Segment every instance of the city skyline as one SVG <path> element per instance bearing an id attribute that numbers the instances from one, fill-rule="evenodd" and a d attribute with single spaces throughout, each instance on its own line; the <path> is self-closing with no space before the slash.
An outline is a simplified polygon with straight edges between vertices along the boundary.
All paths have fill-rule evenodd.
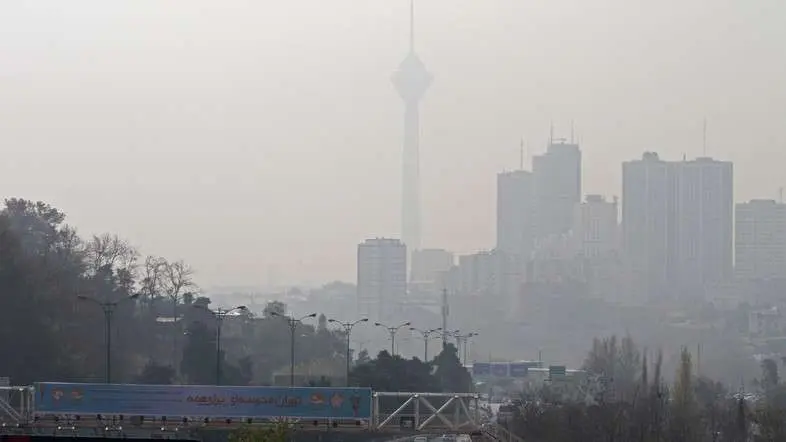
<path id="1" fill-rule="evenodd" d="M 398 235 L 401 218 L 401 101 L 389 84 L 391 68 L 400 62 L 407 39 L 409 1 L 357 3 L 341 0 L 326 6 L 315 1 L 269 7 L 247 4 L 240 8 L 203 2 L 179 3 L 178 11 L 143 2 L 91 3 L 90 15 L 83 8 L 35 7 L 10 3 L 0 8 L 1 49 L 9 64 L 0 89 L 0 144 L 11 159 L 0 169 L 0 183 L 5 195 L 44 200 L 62 209 L 82 234 L 116 232 L 146 253 L 182 259 L 194 266 L 200 285 L 263 285 L 271 278 L 283 284 L 355 279 L 354 245 L 365 237 Z M 572 120 L 584 154 L 583 192 L 613 196 L 621 190 L 621 162 L 653 150 L 670 159 L 701 156 L 703 120 L 707 119 L 707 155 L 735 162 L 735 201 L 776 197 L 782 184 L 779 165 L 786 161 L 786 136 L 780 129 L 784 116 L 786 64 L 779 48 L 785 34 L 777 18 L 784 16 L 786 5 L 723 4 L 700 0 L 678 10 L 670 4 L 618 4 L 608 12 L 577 1 L 560 0 L 535 7 L 508 0 L 493 5 L 433 0 L 418 7 L 418 54 L 439 77 L 420 108 L 423 123 L 420 159 L 423 245 L 467 253 L 494 245 L 495 173 L 518 167 L 522 136 L 533 157 L 544 150 L 550 122 L 555 122 L 558 135 L 566 135 Z"/>

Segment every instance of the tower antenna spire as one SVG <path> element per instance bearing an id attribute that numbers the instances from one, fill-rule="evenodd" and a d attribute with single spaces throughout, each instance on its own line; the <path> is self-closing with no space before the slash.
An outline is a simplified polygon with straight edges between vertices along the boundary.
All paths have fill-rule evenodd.
<path id="1" fill-rule="evenodd" d="M 410 52 L 414 52 L 415 48 L 415 0 L 410 0 Z"/>
<path id="2" fill-rule="evenodd" d="M 404 104 L 404 123 L 402 153 L 402 239 L 407 246 L 408 251 L 420 249 L 421 220 L 420 213 L 420 189 L 419 166 L 420 129 L 419 104 L 432 81 L 432 77 L 414 51 L 414 0 L 410 0 L 410 45 L 409 52 L 399 66 L 392 77 L 392 81 Z"/>

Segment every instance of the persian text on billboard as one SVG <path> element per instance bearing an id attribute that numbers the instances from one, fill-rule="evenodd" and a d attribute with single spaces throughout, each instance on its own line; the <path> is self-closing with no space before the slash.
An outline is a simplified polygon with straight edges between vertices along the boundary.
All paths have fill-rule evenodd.
<path id="1" fill-rule="evenodd" d="M 330 419 L 369 419 L 371 415 L 371 388 L 289 388 L 264 387 L 151 385 L 116 384 L 37 383 L 36 388 L 35 408 L 37 413 L 64 414 L 116 414 L 154 416 L 244 417 L 288 417 Z"/>

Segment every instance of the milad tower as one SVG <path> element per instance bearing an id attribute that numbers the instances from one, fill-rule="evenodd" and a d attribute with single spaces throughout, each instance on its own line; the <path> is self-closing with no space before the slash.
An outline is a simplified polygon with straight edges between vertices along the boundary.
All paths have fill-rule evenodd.
<path id="1" fill-rule="evenodd" d="M 402 163 L 402 182 L 401 231 L 402 239 L 409 252 L 420 249 L 421 245 L 421 229 L 419 163 L 419 104 L 432 81 L 432 77 L 416 54 L 414 42 L 414 0 L 410 0 L 410 21 L 409 52 L 392 77 L 392 81 L 404 103 L 404 125 Z"/>

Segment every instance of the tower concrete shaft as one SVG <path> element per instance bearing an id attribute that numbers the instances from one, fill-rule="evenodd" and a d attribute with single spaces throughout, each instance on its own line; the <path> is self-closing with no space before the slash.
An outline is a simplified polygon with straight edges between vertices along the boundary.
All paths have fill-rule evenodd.
<path id="1" fill-rule="evenodd" d="M 410 251 L 418 250 L 421 246 L 421 209 L 419 167 L 419 107 L 418 102 L 405 102 L 404 125 L 404 137 L 402 153 L 402 196 L 401 219 L 402 239 Z"/>
<path id="2" fill-rule="evenodd" d="M 394 74 L 392 80 L 404 103 L 404 127 L 402 157 L 402 215 L 401 230 L 402 238 L 409 251 L 420 249 L 421 243 L 420 181 L 419 176 L 419 143 L 420 137 L 419 104 L 432 81 L 432 77 L 416 54 L 414 46 L 414 0 L 411 0 L 410 29 L 410 49 L 408 54 Z"/>

